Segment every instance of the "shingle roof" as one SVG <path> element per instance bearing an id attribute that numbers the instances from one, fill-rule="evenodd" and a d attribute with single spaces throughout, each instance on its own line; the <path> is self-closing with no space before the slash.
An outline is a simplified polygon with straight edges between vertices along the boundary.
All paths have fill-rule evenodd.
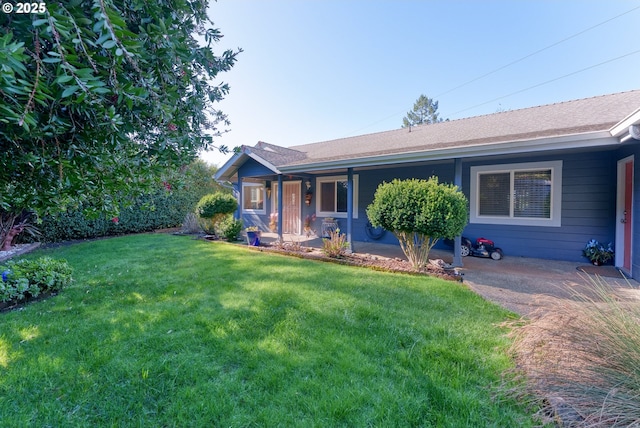
<path id="1" fill-rule="evenodd" d="M 377 133 L 290 147 L 291 149 L 306 155 L 290 163 L 290 165 L 308 164 L 336 159 L 352 159 L 370 156 L 462 147 L 555 137 L 608 130 L 627 116 L 640 108 L 640 90 L 632 91 L 503 112 L 432 124 Z"/>

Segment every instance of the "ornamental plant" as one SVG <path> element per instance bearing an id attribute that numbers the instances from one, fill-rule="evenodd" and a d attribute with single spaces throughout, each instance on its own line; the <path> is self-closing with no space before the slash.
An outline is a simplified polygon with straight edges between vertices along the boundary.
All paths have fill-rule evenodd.
<path id="1" fill-rule="evenodd" d="M 401 180 L 396 179 L 391 182 L 384 182 L 377 188 L 372 204 L 368 206 L 366 211 L 370 222 L 375 227 L 381 227 L 392 232 L 398 239 L 404 253 L 415 269 L 419 269 L 428 262 L 428 254 L 439 239 L 451 239 L 461 234 L 468 221 L 468 204 L 466 198 L 455 185 L 439 183 L 437 177 L 432 177 L 428 180 L 421 180 L 417 179 Z"/>
<path id="2" fill-rule="evenodd" d="M 583 251 L 583 255 L 589 259 L 594 265 L 602 265 L 607 263 L 614 258 L 614 251 L 611 242 L 606 247 L 595 239 L 591 239 L 586 245 Z"/>
<path id="3" fill-rule="evenodd" d="M 20 301 L 31 298 L 35 298 L 44 292 L 58 292 L 71 283 L 72 279 L 72 269 L 65 260 L 56 260 L 49 257 L 44 257 L 33 260 L 24 259 L 17 261 L 10 260 L 5 266 L 0 266 L 0 272 L 2 272 L 2 279 L 0 282 L 0 302 L 15 301 Z"/>
<path id="4" fill-rule="evenodd" d="M 334 231 L 329 231 L 329 238 L 323 238 L 323 245 L 322 249 L 323 253 L 329 257 L 333 258 L 337 258 L 342 256 L 345 252 L 349 245 L 346 241 L 346 235 L 341 233 L 339 228 Z"/>
<path id="5" fill-rule="evenodd" d="M 243 222 L 239 219 L 234 219 L 230 213 L 225 219 L 221 221 L 219 225 L 220 233 L 221 237 L 225 239 L 230 242 L 237 240 L 240 233 L 243 227 Z"/>
<path id="6" fill-rule="evenodd" d="M 233 213 L 237 208 L 237 201 L 231 194 L 220 192 L 206 195 L 201 198 L 196 207 L 196 213 L 200 219 L 202 229 L 207 233 L 215 235 L 217 225 L 228 215 Z"/>

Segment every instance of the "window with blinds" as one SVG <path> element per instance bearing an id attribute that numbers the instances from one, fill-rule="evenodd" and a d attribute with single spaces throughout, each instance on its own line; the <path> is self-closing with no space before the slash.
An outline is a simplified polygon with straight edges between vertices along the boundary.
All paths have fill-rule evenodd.
<path id="1" fill-rule="evenodd" d="M 538 171 L 514 172 L 514 190 L 513 213 L 514 217 L 535 218 L 547 219 L 551 217 L 551 170 L 540 170 Z"/>
<path id="2" fill-rule="evenodd" d="M 477 190 L 470 195 L 471 221 L 479 223 L 504 224 L 539 225 L 560 226 L 561 198 L 562 161 L 551 161 L 534 163 L 471 167 L 471 180 L 472 188 Z"/>

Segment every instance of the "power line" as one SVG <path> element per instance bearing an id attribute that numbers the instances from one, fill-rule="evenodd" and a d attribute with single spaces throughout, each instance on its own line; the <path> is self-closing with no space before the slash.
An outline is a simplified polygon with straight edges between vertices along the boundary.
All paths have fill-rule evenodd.
<path id="1" fill-rule="evenodd" d="M 576 74 L 601 66 L 621 59 L 635 54 L 640 53 L 640 49 L 608 60 L 607 60 L 561 76 L 545 81 L 523 89 L 504 95 L 482 103 L 457 111 L 451 114 L 453 115 L 485 105 L 532 89 L 551 83 Z"/>
<path id="2" fill-rule="evenodd" d="M 484 74 L 435 96 L 436 99 L 442 96 L 475 82 L 504 69 L 523 61 L 524 60 L 565 42 L 612 21 L 630 13 L 636 10 L 640 9 L 640 5 L 634 8 L 590 27 L 547 46 L 498 68 Z"/>
<path id="3" fill-rule="evenodd" d="M 435 99 L 489 76 L 549 49 L 552 48 L 612 21 L 637 10 L 640 9 L 640 5 L 629 10 L 585 29 L 574 34 L 533 52 L 498 68 L 493 70 L 446 91 L 433 98 Z M 508 97 L 570 76 L 605 64 L 639 52 L 635 51 L 580 70 L 535 85 L 494 99 L 453 113 L 453 115 L 482 106 Z M 403 113 L 398 112 L 369 124 L 352 132 L 352 134 L 356 134 L 365 129 Z"/>

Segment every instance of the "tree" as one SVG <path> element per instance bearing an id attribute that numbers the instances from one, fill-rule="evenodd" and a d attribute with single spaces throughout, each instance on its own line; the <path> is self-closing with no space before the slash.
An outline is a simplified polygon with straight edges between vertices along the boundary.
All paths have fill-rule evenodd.
<path id="1" fill-rule="evenodd" d="M 199 151 L 214 148 L 212 138 L 224 131 L 217 126 L 229 126 L 228 118 L 214 106 L 230 91 L 226 83 L 213 84 L 218 75 L 232 67 L 240 50 L 214 55 L 211 45 L 223 37 L 206 15 L 208 0 L 71 0 L 66 2 L 47 2 L 33 14 L 0 14 L 0 158 L 0 212 L 8 213 L 34 212 L 40 216 L 79 207 L 89 207 L 94 215 L 101 212 L 114 216 L 135 197 L 162 186 L 162 175 L 193 160 Z M 204 37 L 204 45 L 195 38 Z"/>
<path id="2" fill-rule="evenodd" d="M 407 180 L 400 180 L 396 179 L 389 183 L 384 181 L 376 190 L 372 204 L 368 206 L 366 211 L 370 222 L 375 227 L 382 227 L 390 231 L 398 238 L 401 248 L 414 268 L 418 269 L 427 263 L 429 252 L 441 237 L 451 239 L 461 234 L 467 223 L 467 198 L 458 190 L 457 186 L 439 183 L 437 177 L 432 177 L 428 180 L 411 179 Z"/>
<path id="3" fill-rule="evenodd" d="M 407 113 L 407 114 L 403 119 L 403 128 L 424 124 L 431 124 L 446 121 L 439 117 L 438 108 L 438 102 L 424 95 L 420 95 L 420 96 L 413 105 L 413 109 Z"/>

